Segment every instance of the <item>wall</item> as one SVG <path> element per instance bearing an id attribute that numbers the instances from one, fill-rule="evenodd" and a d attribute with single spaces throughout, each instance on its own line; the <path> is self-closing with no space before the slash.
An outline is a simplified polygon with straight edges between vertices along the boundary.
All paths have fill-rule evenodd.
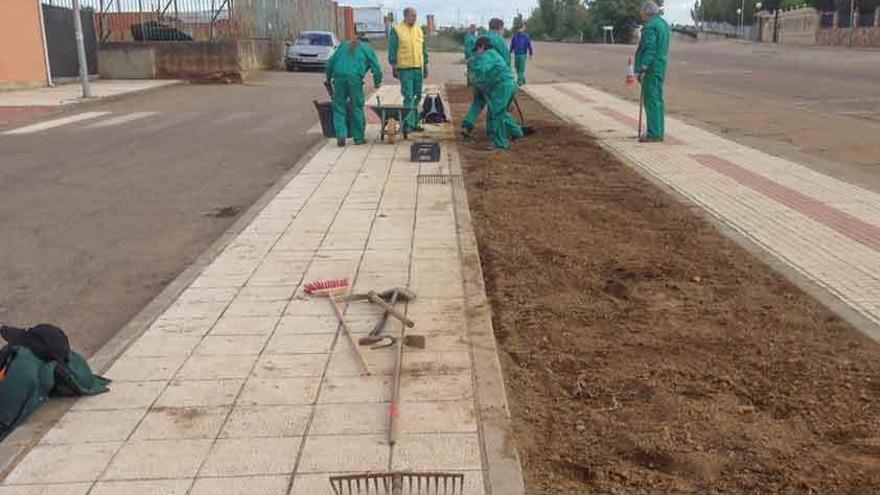
<path id="1" fill-rule="evenodd" d="M 107 78 L 146 79 L 150 78 L 183 79 L 201 81 L 241 82 L 249 71 L 277 68 L 283 54 L 283 47 L 281 43 L 268 40 L 244 40 L 240 41 L 201 42 L 117 42 L 103 44 L 99 50 L 100 70 L 101 76 Z"/>
<path id="2" fill-rule="evenodd" d="M 99 73 L 102 78 L 115 79 L 152 79 L 156 77 L 155 51 L 152 46 L 141 43 L 126 43 L 120 42 L 103 45 L 99 50 Z"/>
<path id="3" fill-rule="evenodd" d="M 820 12 L 812 8 L 801 8 L 793 10 L 778 12 L 778 22 L 774 22 L 774 16 L 771 12 L 762 14 L 762 32 L 761 37 L 762 41 L 772 42 L 774 25 L 778 30 L 777 42 L 785 44 L 811 45 L 816 43 L 818 32 L 820 28 Z"/>
<path id="4" fill-rule="evenodd" d="M 45 57 L 38 1 L 34 0 L 0 0 L 0 34 L 0 87 L 36 86 L 47 85 Z"/>
<path id="5" fill-rule="evenodd" d="M 840 46 L 849 46 L 850 29 L 846 27 L 838 27 L 841 21 L 839 15 L 828 13 L 827 18 L 829 27 L 822 27 L 821 23 L 822 13 L 812 8 L 803 8 L 787 11 L 780 11 L 777 24 L 778 34 L 778 42 L 785 44 Z M 880 47 L 880 7 L 875 13 L 874 27 L 856 27 L 852 33 L 852 47 Z M 772 42 L 774 24 L 773 14 L 765 11 L 761 16 L 761 41 Z"/>
<path id="6" fill-rule="evenodd" d="M 857 47 L 880 47 L 880 27 L 862 27 L 853 29 L 852 42 L 852 46 Z M 848 46 L 850 28 L 826 28 L 819 30 L 819 34 L 817 40 L 820 45 L 833 46 Z"/>
<path id="7" fill-rule="evenodd" d="M 751 25 L 747 24 L 740 29 L 739 25 L 722 22 L 703 21 L 700 24 L 699 32 L 717 35 L 722 35 L 727 37 L 738 38 L 753 40 L 757 40 L 759 35 L 758 29 L 756 24 Z"/>

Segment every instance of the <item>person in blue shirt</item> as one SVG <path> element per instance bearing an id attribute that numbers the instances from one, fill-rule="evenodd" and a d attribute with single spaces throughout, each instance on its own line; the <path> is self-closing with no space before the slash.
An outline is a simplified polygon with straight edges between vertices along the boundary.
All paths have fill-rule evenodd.
<path id="1" fill-rule="evenodd" d="M 517 85 L 520 86 L 526 84 L 525 72 L 527 59 L 531 59 L 533 55 L 533 51 L 529 35 L 525 31 L 525 25 L 521 25 L 511 40 L 510 47 L 510 51 L 515 55 L 515 66 L 517 74 Z"/>

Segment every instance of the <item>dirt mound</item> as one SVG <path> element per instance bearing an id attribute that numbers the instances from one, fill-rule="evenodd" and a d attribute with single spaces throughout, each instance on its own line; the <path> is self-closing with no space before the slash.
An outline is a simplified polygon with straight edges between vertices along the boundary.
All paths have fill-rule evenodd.
<path id="1" fill-rule="evenodd" d="M 518 97 L 529 123 L 539 129 L 536 135 L 514 144 L 510 152 L 484 152 L 485 138 L 460 148 L 510 401 L 517 445 L 522 458 L 528 493 L 877 493 L 880 489 L 880 375 L 880 348 L 717 231 L 688 206 L 680 203 L 601 150 L 588 136 L 560 120 L 523 94 Z M 455 116 L 463 116 L 471 96 L 467 88 L 451 88 L 450 97 Z"/>

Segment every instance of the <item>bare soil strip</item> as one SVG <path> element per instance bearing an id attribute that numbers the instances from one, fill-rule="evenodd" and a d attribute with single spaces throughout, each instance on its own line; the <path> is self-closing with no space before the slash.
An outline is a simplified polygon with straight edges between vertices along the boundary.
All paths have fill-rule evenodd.
<path id="1" fill-rule="evenodd" d="M 601 149 L 590 137 L 556 117 L 522 93 L 518 98 L 529 123 L 539 129 L 536 135 L 514 144 L 510 152 L 484 151 L 483 127 L 477 142 L 460 148 L 512 413 L 515 435 L 530 494 L 547 493 L 879 493 L 880 485 L 880 347 L 714 229 L 692 207 L 678 202 Z M 455 116 L 462 117 L 471 98 L 468 88 L 452 87 L 449 92 Z"/>

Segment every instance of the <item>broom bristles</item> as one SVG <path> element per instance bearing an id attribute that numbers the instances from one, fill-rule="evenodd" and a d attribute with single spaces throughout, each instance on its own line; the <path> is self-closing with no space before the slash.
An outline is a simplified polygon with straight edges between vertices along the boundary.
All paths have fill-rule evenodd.
<path id="1" fill-rule="evenodd" d="M 318 280 L 307 283 L 304 287 L 304 293 L 311 295 L 319 295 L 334 292 L 341 292 L 347 290 L 349 286 L 349 282 L 348 279 L 343 278 L 341 279 Z"/>

